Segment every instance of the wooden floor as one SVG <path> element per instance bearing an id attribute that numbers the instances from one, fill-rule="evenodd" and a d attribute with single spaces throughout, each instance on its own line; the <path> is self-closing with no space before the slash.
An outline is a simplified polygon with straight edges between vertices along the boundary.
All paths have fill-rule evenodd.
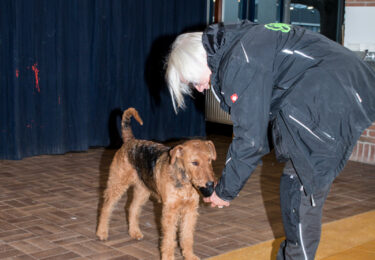
<path id="1" fill-rule="evenodd" d="M 142 230 L 145 236 L 141 242 L 130 239 L 127 230 L 126 212 L 129 205 L 127 198 L 132 196 L 130 191 L 125 195 L 117 206 L 112 217 L 109 240 L 105 242 L 98 241 L 94 234 L 97 223 L 99 200 L 107 179 L 108 168 L 115 151 L 103 148 L 96 148 L 83 153 L 71 153 L 63 155 L 45 155 L 32 157 L 17 161 L 0 161 L 0 259 L 159 259 L 160 215 L 161 205 L 151 200 L 145 205 L 140 221 Z M 199 210 L 200 215 L 195 236 L 195 252 L 203 259 L 264 241 L 283 236 L 279 204 L 279 180 L 283 165 L 277 163 L 271 153 L 265 157 L 239 195 L 228 208 L 214 209 L 202 204 Z M 323 222 L 329 222 L 375 209 L 375 166 L 353 162 L 349 162 L 345 169 L 335 181 L 324 208 Z M 214 164 L 215 173 L 219 176 L 225 160 L 226 151 L 231 140 L 231 134 L 227 131 L 220 131 L 216 126 L 208 132 L 207 139 L 213 140 L 216 146 L 218 157 Z M 176 258 L 182 260 L 180 250 L 176 250 Z"/>

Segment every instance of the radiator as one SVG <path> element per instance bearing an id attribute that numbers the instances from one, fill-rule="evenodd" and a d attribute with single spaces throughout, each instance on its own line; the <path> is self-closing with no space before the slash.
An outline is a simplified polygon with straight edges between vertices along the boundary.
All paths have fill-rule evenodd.
<path id="1" fill-rule="evenodd" d="M 220 104 L 215 97 L 211 91 L 210 90 L 206 92 L 205 99 L 205 115 L 206 121 L 225 124 L 232 125 L 232 122 L 229 114 L 220 108 Z"/>

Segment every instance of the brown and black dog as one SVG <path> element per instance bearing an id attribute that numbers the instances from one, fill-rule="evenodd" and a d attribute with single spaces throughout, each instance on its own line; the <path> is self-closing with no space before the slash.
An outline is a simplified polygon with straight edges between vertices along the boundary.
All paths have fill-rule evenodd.
<path id="1" fill-rule="evenodd" d="M 151 194 L 155 195 L 163 204 L 161 221 L 163 237 L 161 245 L 161 255 L 164 260 L 174 259 L 174 253 L 176 245 L 176 235 L 178 223 L 180 227 L 180 243 L 184 259 L 200 259 L 193 253 L 193 237 L 198 214 L 197 210 L 199 205 L 199 191 L 206 197 L 212 194 L 216 182 L 211 162 L 216 159 L 216 151 L 214 145 L 211 141 L 197 140 L 190 140 L 171 148 L 155 142 L 135 139 L 132 132 L 130 124 L 132 115 L 142 126 L 143 122 L 135 108 L 130 108 L 123 112 L 122 121 L 122 135 L 124 143 L 116 153 L 111 165 L 106 189 L 104 193 L 104 201 L 96 234 L 100 240 L 106 240 L 108 236 L 108 227 L 111 213 L 116 203 L 130 186 L 134 186 L 134 198 L 129 209 L 129 233 L 131 237 L 138 240 L 143 238 L 138 221 L 142 205 L 146 202 Z"/>

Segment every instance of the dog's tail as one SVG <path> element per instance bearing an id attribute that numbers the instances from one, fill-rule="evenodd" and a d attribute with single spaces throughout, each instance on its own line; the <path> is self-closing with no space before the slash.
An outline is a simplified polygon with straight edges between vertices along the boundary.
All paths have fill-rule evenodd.
<path id="1" fill-rule="evenodd" d="M 131 118 L 132 116 L 137 120 L 140 125 L 143 125 L 143 122 L 136 109 L 131 107 L 132 108 L 129 108 L 123 112 L 121 125 L 122 129 L 122 134 L 123 142 L 126 143 L 129 139 L 133 139 L 134 138 L 131 127 Z"/>

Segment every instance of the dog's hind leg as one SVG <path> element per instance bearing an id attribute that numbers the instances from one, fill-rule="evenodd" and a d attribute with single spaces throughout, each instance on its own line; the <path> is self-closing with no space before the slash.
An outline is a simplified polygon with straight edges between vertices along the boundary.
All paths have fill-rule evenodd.
<path id="1" fill-rule="evenodd" d="M 104 193 L 104 203 L 101 212 L 98 226 L 96 234 L 99 238 L 101 240 L 107 240 L 108 236 L 108 228 L 109 222 L 113 209 L 115 205 L 129 187 L 129 183 L 123 183 L 121 184 L 114 181 L 109 181 L 107 185 L 108 185 Z"/>
<path id="2" fill-rule="evenodd" d="M 193 204 L 189 206 L 182 209 L 181 216 L 182 219 L 180 225 L 180 242 L 182 249 L 184 258 L 187 260 L 196 260 L 200 259 L 193 253 L 193 251 L 194 231 L 198 215 L 197 209 L 198 207 L 197 203 L 193 203 Z"/>
<path id="3" fill-rule="evenodd" d="M 146 202 L 149 198 L 150 194 L 149 190 L 142 184 L 141 183 L 137 183 L 134 188 L 134 191 L 133 200 L 130 206 L 129 211 L 129 235 L 133 238 L 139 240 L 143 238 L 143 235 L 139 227 L 139 217 L 142 207 Z"/>

